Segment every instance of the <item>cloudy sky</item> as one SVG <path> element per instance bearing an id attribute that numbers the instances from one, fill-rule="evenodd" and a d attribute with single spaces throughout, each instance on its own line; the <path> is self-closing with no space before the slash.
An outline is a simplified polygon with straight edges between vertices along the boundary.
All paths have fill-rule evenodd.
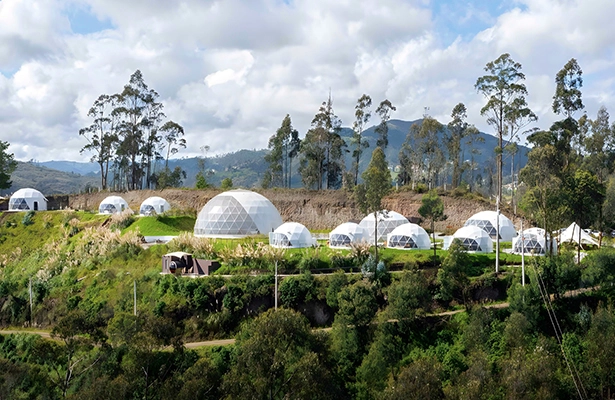
<path id="1" fill-rule="evenodd" d="M 319 106 L 331 89 L 335 111 L 347 127 L 352 125 L 355 101 L 365 92 L 377 103 L 387 98 L 398 108 L 392 118 L 411 120 L 420 118 L 427 106 L 431 115 L 446 123 L 455 104 L 463 101 L 468 108 L 469 120 L 485 132 L 492 132 L 478 112 L 485 101 L 474 89 L 476 78 L 482 75 L 484 65 L 506 51 L 524 67 L 531 108 L 539 115 L 538 127 L 547 128 L 554 119 L 551 109 L 555 73 L 571 58 L 576 58 L 583 70 L 585 111 L 593 118 L 600 106 L 615 107 L 615 23 L 615 2 L 611 0 L 368 0 L 220 0 L 0 0 L 0 139 L 11 142 L 11 150 L 19 160 L 88 160 L 88 155 L 79 153 L 85 142 L 77 131 L 89 123 L 86 113 L 98 95 L 118 93 L 134 71 L 140 68 L 148 85 L 159 93 L 168 118 L 185 126 L 188 148 L 178 156 L 197 156 L 200 146 L 209 145 L 213 155 L 245 148 L 263 148 L 288 112 L 302 137 Z"/>

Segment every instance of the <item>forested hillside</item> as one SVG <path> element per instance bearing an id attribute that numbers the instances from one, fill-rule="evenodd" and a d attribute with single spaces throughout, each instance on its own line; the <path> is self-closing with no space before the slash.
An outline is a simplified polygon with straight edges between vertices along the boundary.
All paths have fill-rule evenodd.
<path id="1" fill-rule="evenodd" d="M 325 246 L 316 249 L 278 250 L 267 247 L 264 238 L 233 240 L 196 239 L 186 231 L 173 242 L 144 248 L 134 225 L 145 227 L 154 221 L 168 229 L 187 230 L 185 214 L 135 220 L 127 215 L 110 217 L 68 210 L 32 213 L 3 213 L 0 221 L 0 323 L 3 328 L 49 330 L 54 341 L 25 333 L 0 335 L 1 394 L 3 398 L 94 398 L 201 399 L 238 398 L 407 399 L 606 398 L 615 387 L 611 372 L 611 354 L 615 352 L 615 315 L 611 308 L 614 249 L 592 250 L 579 265 L 565 248 L 559 256 L 526 258 L 526 287 L 521 286 L 520 256 L 504 258 L 500 274 L 493 274 L 493 255 L 474 255 L 456 246 L 430 259 L 431 251 L 380 250 L 381 266 L 377 266 L 367 247 L 335 252 Z M 220 259 L 223 267 L 213 276 L 195 279 L 159 274 L 161 255 L 178 250 L 191 252 L 198 257 Z M 235 343 L 193 350 L 191 343 L 233 337 Z M 274 310 L 275 292 L 274 260 L 282 274 L 278 291 L 278 310 Z"/>

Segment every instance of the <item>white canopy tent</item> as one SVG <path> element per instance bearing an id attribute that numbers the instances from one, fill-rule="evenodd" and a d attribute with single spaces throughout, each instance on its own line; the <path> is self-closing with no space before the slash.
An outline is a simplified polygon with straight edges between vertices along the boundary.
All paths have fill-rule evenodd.
<path id="1" fill-rule="evenodd" d="M 47 203 L 48 201 L 40 191 L 30 188 L 24 188 L 18 190 L 10 197 L 8 209 L 10 211 L 28 211 L 47 210 Z"/>
<path id="2" fill-rule="evenodd" d="M 549 242 L 553 253 L 557 253 L 557 243 L 555 240 L 551 239 L 549 235 L 545 233 L 545 230 L 541 228 L 529 228 L 519 233 L 517 237 L 513 239 L 512 244 L 513 253 L 519 254 L 523 253 L 527 255 L 545 255 L 549 249 Z"/>
<path id="3" fill-rule="evenodd" d="M 334 248 L 349 248 L 354 243 L 366 242 L 369 236 L 365 229 L 358 224 L 350 222 L 346 222 L 336 227 L 329 235 L 329 247 Z"/>
<path id="4" fill-rule="evenodd" d="M 244 190 L 231 190 L 217 195 L 208 202 L 199 213 L 194 229 L 194 235 L 204 237 L 223 237 L 236 238 L 260 234 L 267 234 L 282 224 L 282 219 L 276 207 L 265 197 L 255 192 Z"/>
<path id="5" fill-rule="evenodd" d="M 593 238 L 589 234 L 579 227 L 579 225 L 573 222 L 569 227 L 560 234 L 559 238 L 559 243 L 572 242 L 579 243 L 579 231 L 581 234 L 581 245 L 591 245 L 598 246 L 598 242 Z"/>
<path id="6" fill-rule="evenodd" d="M 476 226 L 484 230 L 490 236 L 492 240 L 496 239 L 497 232 L 496 228 L 498 217 L 497 211 L 482 211 L 475 214 L 465 222 L 464 227 L 471 226 Z M 499 215 L 499 226 L 500 240 L 507 242 L 512 240 L 517 234 L 517 233 L 511 220 L 501 213 Z"/>
<path id="7" fill-rule="evenodd" d="M 275 229 L 275 231 L 269 233 L 269 243 L 272 247 L 283 248 L 302 248 L 315 246 L 316 242 L 312 237 L 308 229 L 302 224 L 294 222 L 286 222 Z"/>
<path id="8" fill-rule="evenodd" d="M 417 224 L 408 223 L 397 226 L 392 232 L 387 235 L 387 247 L 401 249 L 405 249 L 409 250 L 414 249 L 431 249 L 431 242 L 429 236 L 425 230 Z"/>
<path id="9" fill-rule="evenodd" d="M 156 196 L 152 196 L 143 201 L 140 207 L 140 215 L 145 216 L 150 216 L 154 215 L 161 214 L 171 209 L 170 205 L 164 198 Z"/>
<path id="10" fill-rule="evenodd" d="M 394 211 L 381 210 L 376 213 L 378 219 L 377 224 L 377 242 L 386 242 L 387 234 L 391 232 L 398 226 L 409 223 L 408 219 L 401 214 Z M 370 243 L 374 244 L 375 218 L 374 213 L 368 213 L 362 220 L 359 225 L 364 228 L 369 236 L 366 240 Z"/>
<path id="11" fill-rule="evenodd" d="M 447 250 L 454 239 L 459 239 L 468 252 L 487 253 L 491 253 L 493 250 L 493 242 L 488 234 L 481 228 L 471 225 L 473 226 L 465 226 L 457 230 L 452 237 L 445 241 L 444 245 L 444 249 Z"/>
<path id="12" fill-rule="evenodd" d="M 119 196 L 108 196 L 100 203 L 99 208 L 99 214 L 111 214 L 120 213 L 130 209 L 127 202 L 123 198 Z"/>

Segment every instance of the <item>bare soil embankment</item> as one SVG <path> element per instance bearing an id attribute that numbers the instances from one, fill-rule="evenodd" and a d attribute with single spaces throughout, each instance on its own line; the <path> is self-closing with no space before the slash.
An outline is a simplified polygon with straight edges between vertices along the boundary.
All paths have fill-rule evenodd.
<path id="1" fill-rule="evenodd" d="M 292 221 L 301 223 L 312 230 L 321 230 L 332 229 L 342 223 L 350 221 L 358 222 L 364 216 L 357 207 L 355 201 L 349 193 L 343 190 L 313 191 L 302 189 L 270 189 L 257 191 L 268 198 L 277 208 L 285 221 Z M 134 211 L 138 211 L 142 201 L 151 196 L 164 197 L 174 208 L 197 212 L 212 198 L 221 192 L 220 190 L 196 190 L 166 189 L 161 191 L 153 190 L 145 190 L 120 193 L 99 192 L 98 193 L 70 195 L 69 206 L 74 209 L 83 210 L 96 210 L 103 199 L 110 195 L 122 196 Z M 488 200 L 475 197 L 454 197 L 447 195 L 442 195 L 447 220 L 436 223 L 436 231 L 451 232 L 461 227 L 466 220 L 476 212 L 496 208 Z M 383 204 L 386 209 L 393 210 L 409 217 L 419 217 L 418 210 L 421 204 L 422 195 L 411 191 L 399 191 L 385 198 Z M 512 213 L 505 212 L 508 217 L 512 217 Z"/>

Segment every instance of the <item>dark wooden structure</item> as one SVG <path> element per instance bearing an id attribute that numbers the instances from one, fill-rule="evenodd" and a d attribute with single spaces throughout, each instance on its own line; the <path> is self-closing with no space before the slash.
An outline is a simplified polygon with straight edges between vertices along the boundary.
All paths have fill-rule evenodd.
<path id="1" fill-rule="evenodd" d="M 210 274 L 220 267 L 219 261 L 198 259 L 193 258 L 192 254 L 183 252 L 173 252 L 162 256 L 162 274 L 172 274 L 188 276 L 206 276 Z"/>

